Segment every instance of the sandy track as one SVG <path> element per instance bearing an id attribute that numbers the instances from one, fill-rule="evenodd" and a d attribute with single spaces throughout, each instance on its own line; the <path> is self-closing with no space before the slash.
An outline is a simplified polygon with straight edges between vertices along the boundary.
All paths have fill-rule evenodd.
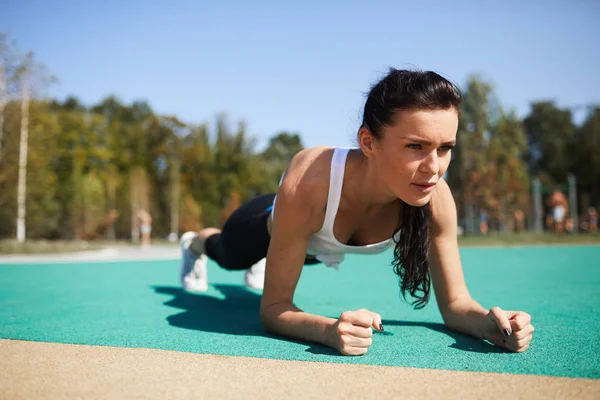
<path id="1" fill-rule="evenodd" d="M 524 375 L 517 375 L 374 366 L 319 363 L 195 354 L 161 350 L 139 349 L 0 340 L 0 398 L 5 400 L 18 399 L 122 399 L 186 399 L 190 398 L 205 399 L 217 398 L 250 399 L 376 398 L 380 400 L 389 398 L 420 399 L 428 398 L 461 399 L 596 399 L 600 393 L 600 380 L 593 380 Z"/>

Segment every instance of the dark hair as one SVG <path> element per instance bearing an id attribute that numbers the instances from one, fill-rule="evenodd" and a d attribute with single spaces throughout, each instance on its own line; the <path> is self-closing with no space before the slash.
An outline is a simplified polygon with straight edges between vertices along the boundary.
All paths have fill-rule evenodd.
<path id="1" fill-rule="evenodd" d="M 457 86 L 434 72 L 401 70 L 391 68 L 387 75 L 370 89 L 365 105 L 361 127 L 367 128 L 373 137 L 379 140 L 382 136 L 382 128 L 393 124 L 396 111 L 410 109 L 426 109 L 433 110 L 455 108 L 458 113 L 461 100 L 461 94 Z M 423 308 L 429 300 L 431 284 L 430 280 L 428 256 L 430 241 L 431 212 L 429 203 L 419 208 L 402 203 L 400 224 L 394 232 L 395 247 L 393 265 L 394 271 L 400 278 L 401 293 L 406 301 L 406 292 L 416 299 L 412 304 L 418 309 Z"/>

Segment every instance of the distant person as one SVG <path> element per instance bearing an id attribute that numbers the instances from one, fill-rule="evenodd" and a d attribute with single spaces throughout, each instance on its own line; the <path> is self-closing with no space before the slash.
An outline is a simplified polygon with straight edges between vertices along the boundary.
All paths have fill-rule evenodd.
<path id="1" fill-rule="evenodd" d="M 567 215 L 568 206 L 568 202 L 566 197 L 559 189 L 555 189 L 550 197 L 549 202 L 552 212 L 553 232 L 563 232 L 565 229 L 565 219 Z"/>
<path id="2" fill-rule="evenodd" d="M 554 231 L 554 223 L 553 218 L 551 213 L 550 213 L 548 214 L 547 215 L 545 221 L 546 230 L 549 231 Z"/>
<path id="3" fill-rule="evenodd" d="M 433 282 L 438 307 L 446 325 L 451 329 L 492 343 L 510 351 L 521 352 L 528 348 L 534 331 L 529 314 L 521 311 L 504 311 L 497 307 L 487 309 L 471 298 L 463 276 L 457 241 L 457 211 L 451 191 L 443 178 L 451 159 L 451 151 L 455 144 L 459 117 L 460 93 L 454 85 L 437 73 L 391 69 L 389 74 L 371 89 L 364 108 L 363 120 L 357 135 L 358 148 L 318 147 L 302 150 L 292 159 L 276 193 L 263 195 L 248 201 L 230 215 L 222 229 L 210 228 L 184 234 L 181 239 L 183 258 L 181 274 L 184 289 L 207 290 L 206 262 L 209 257 L 226 270 L 247 270 L 266 258 L 266 275 L 260 310 L 260 319 L 267 331 L 273 334 L 330 346 L 345 355 L 363 355 L 373 343 L 372 330 L 384 331 L 381 314 L 365 309 L 344 312 L 336 319 L 304 312 L 294 304 L 294 293 L 304 265 L 322 263 L 329 267 L 339 268 L 346 254 L 380 254 L 394 246 L 394 271 L 399 277 L 402 292 L 415 299 L 414 304 L 418 309 L 429 302 Z"/>
<path id="4" fill-rule="evenodd" d="M 599 232 L 598 231 L 598 213 L 595 208 L 596 207 L 589 207 L 588 210 L 588 217 L 589 231 L 593 233 Z"/>
<path id="5" fill-rule="evenodd" d="M 569 233 L 574 233 L 575 223 L 574 224 L 574 219 L 570 216 L 565 219 L 565 231 Z"/>
<path id="6" fill-rule="evenodd" d="M 488 222 L 487 211 L 483 209 L 481 210 L 480 211 L 480 218 L 479 229 L 481 234 L 486 235 L 487 235 L 488 231 Z"/>
<path id="7" fill-rule="evenodd" d="M 150 247 L 152 227 L 152 219 L 150 215 L 147 211 L 143 210 L 138 210 L 137 215 L 138 222 L 140 230 L 141 241 L 141 245 L 144 249 Z"/>
<path id="8" fill-rule="evenodd" d="M 513 212 L 513 216 L 515 225 L 514 228 L 515 232 L 521 232 L 525 230 L 525 226 L 524 222 L 525 218 L 524 212 L 520 209 L 515 209 Z"/>
<path id="9" fill-rule="evenodd" d="M 119 212 L 116 210 L 111 210 L 107 215 L 102 222 L 97 225 L 93 230 L 86 232 L 81 235 L 81 238 L 85 240 L 96 240 L 106 238 L 106 234 L 116 221 L 119 217 Z"/>

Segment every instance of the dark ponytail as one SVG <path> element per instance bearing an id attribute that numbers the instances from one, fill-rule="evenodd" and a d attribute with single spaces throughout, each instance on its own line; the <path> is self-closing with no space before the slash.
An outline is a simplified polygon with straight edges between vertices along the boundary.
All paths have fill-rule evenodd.
<path id="1" fill-rule="evenodd" d="M 366 127 L 377 140 L 382 137 L 382 127 L 392 125 L 396 111 L 408 109 L 426 109 L 433 110 L 454 108 L 459 111 L 461 96 L 459 89 L 448 80 L 431 71 L 417 71 L 399 70 L 391 68 L 389 74 L 371 88 L 364 107 L 362 127 Z M 402 295 L 406 300 L 406 293 L 417 299 L 412 303 L 417 309 L 424 308 L 430 297 L 430 280 L 428 256 L 430 243 L 431 215 L 429 203 L 418 208 L 402 202 L 401 221 L 394 233 L 395 243 L 393 266 L 395 273 L 399 276 Z"/>

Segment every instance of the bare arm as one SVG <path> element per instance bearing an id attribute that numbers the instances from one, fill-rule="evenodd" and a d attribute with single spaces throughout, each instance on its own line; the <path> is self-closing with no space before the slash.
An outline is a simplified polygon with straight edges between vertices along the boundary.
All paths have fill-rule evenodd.
<path id="1" fill-rule="evenodd" d="M 436 188 L 436 192 L 431 201 L 431 207 L 433 219 L 432 236 L 432 242 L 429 256 L 431 276 L 436 296 L 437 303 L 445 323 L 449 328 L 479 338 L 484 337 L 481 327 L 485 320 L 488 311 L 470 297 L 465 281 L 459 254 L 457 238 L 457 214 L 454 200 L 447 183 L 441 179 Z"/>
<path id="2" fill-rule="evenodd" d="M 516 352 L 522 352 L 528 349 L 535 328 L 531 324 L 531 316 L 523 311 L 505 311 L 497 307 L 492 307 L 489 311 L 483 308 L 479 303 L 472 299 L 466 287 L 458 250 L 456 207 L 449 188 L 445 181 L 440 181 L 436 193 L 433 197 L 431 203 L 433 217 L 432 244 L 430 251 L 430 270 L 439 308 L 446 324 L 449 328 L 481 339 L 485 339 L 500 347 Z"/>
<path id="3" fill-rule="evenodd" d="M 306 154 L 300 153 L 292 162 L 278 192 L 270 244 L 267 257 L 265 285 L 262 298 L 260 315 L 262 323 L 269 332 L 293 338 L 329 345 L 327 331 L 337 320 L 307 313 L 293 305 L 293 297 L 304 263 L 310 235 L 320 229 L 323 219 L 319 205 L 319 198 L 315 196 L 319 183 L 306 177 Z"/>
<path id="4" fill-rule="evenodd" d="M 331 153 L 318 148 L 299 153 L 292 162 L 278 193 L 275 214 L 267 260 L 265 283 L 261 305 L 261 321 L 269 332 L 301 340 L 320 343 L 334 348 L 344 355 L 364 355 L 372 343 L 372 329 L 381 330 L 381 315 L 365 309 L 342 312 L 338 319 L 329 318 L 304 312 L 293 304 L 293 297 L 304 263 L 310 234 L 319 231 L 324 221 L 329 181 L 329 175 L 322 172 L 329 170 Z"/>

